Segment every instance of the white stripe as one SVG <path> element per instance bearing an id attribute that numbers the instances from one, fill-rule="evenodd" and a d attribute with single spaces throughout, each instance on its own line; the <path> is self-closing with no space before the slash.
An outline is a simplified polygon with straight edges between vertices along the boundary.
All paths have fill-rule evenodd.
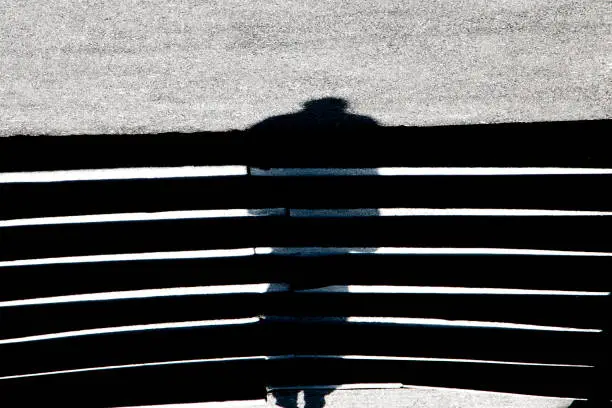
<path id="1" fill-rule="evenodd" d="M 602 329 L 589 329 L 565 327 L 535 325 L 499 322 L 481 321 L 453 320 L 426 318 L 383 317 L 357 316 L 313 316 L 303 317 L 271 315 L 262 318 L 271 321 L 307 323 L 364 324 L 373 324 L 378 325 L 382 324 L 395 325 L 418 326 L 452 327 L 469 328 L 482 328 L 505 329 L 539 331 L 568 332 L 595 333 L 601 333 Z"/>
<path id="2" fill-rule="evenodd" d="M 350 323 L 363 323 L 386 324 L 409 325 L 437 326 L 452 327 L 481 328 L 493 328 L 523 330 L 544 331 L 567 332 L 599 333 L 603 330 L 597 329 L 588 329 L 537 325 L 497 322 L 474 321 L 419 318 L 376 317 L 363 317 L 349 316 L 344 319 Z"/>
<path id="3" fill-rule="evenodd" d="M 25 306 L 51 304 L 96 301 L 121 300 L 165 297 L 184 296 L 209 295 L 242 294 L 259 294 L 269 292 L 280 292 L 288 290 L 288 285 L 263 283 L 262 284 L 225 285 L 152 289 L 123 291 L 81 294 L 27 299 L 7 301 L 0 302 L 0 308 L 7 307 Z"/>
<path id="4" fill-rule="evenodd" d="M 251 175 L 262 176 L 373 176 L 401 176 L 456 175 L 589 175 L 612 174 L 612 169 L 602 168 L 570 168 L 548 167 L 382 167 L 378 168 L 273 168 L 269 169 L 251 168 Z"/>
<path id="5" fill-rule="evenodd" d="M 4 339 L 0 339 L 0 345 L 7 344 L 21 343 L 46 340 L 104 334 L 155 330 L 176 329 L 202 327 L 225 326 L 251 324 L 256 323 L 261 320 L 259 317 L 228 319 L 212 320 L 194 321 L 167 323 L 162 323 L 114 327 L 91 329 L 79 330 L 16 338 Z"/>
<path id="6" fill-rule="evenodd" d="M 566 364 L 546 363 L 540 363 L 518 362 L 506 361 L 488 360 L 466 359 L 440 358 L 416 357 L 390 356 L 353 355 L 296 355 L 272 357 L 268 359 L 330 359 L 353 360 L 386 361 L 404 361 L 427 362 L 439 362 L 462 363 L 491 364 L 507 365 L 530 366 L 560 367 L 591 368 L 595 366 L 589 365 Z"/>
<path id="7" fill-rule="evenodd" d="M 0 380 L 16 379 L 52 375 L 77 373 L 118 369 L 131 368 L 150 367 L 185 364 L 212 363 L 217 362 L 248 361 L 265 360 L 266 356 L 249 356 L 247 357 L 235 357 L 215 358 L 205 359 L 183 360 L 179 360 L 159 362 L 121 365 L 106 366 L 76 369 L 62 370 L 56 371 L 14 375 L 0 377 Z"/>
<path id="8" fill-rule="evenodd" d="M 0 220 L 0 228 L 7 227 L 91 223 L 141 221 L 172 220 L 220 218 L 261 217 L 266 216 L 281 216 L 285 214 L 285 210 L 280 208 L 272 209 L 252 209 L 196 210 L 144 213 L 125 213 L 46 217 L 5 220 Z M 362 209 L 290 209 L 290 215 L 296 217 L 348 217 L 389 216 L 611 216 L 612 212 L 548 210 L 504 209 L 446 209 L 392 208 Z"/>
<path id="9" fill-rule="evenodd" d="M 442 168 L 415 168 L 393 167 L 377 168 L 379 175 L 388 176 L 415 175 L 589 175 L 612 174 L 612 169 L 602 168 L 566 168 L 544 167 L 483 167 L 461 168 L 454 167 Z"/>
<path id="10" fill-rule="evenodd" d="M 313 256 L 348 254 L 363 255 L 526 255 L 549 256 L 594 256 L 607 257 L 612 256 L 612 253 L 602 252 L 569 251 L 553 250 L 522 249 L 504 248 L 450 248 L 428 247 L 256 247 L 255 253 L 261 255 L 290 255 Z"/>
<path id="11" fill-rule="evenodd" d="M 267 405 L 265 398 L 260 400 L 229 401 L 216 402 L 194 403 L 155 405 L 120 407 L 123 408 L 241 408 L 262 407 L 266 407 Z"/>
<path id="12" fill-rule="evenodd" d="M 162 362 L 144 363 L 95 367 L 78 369 L 60 370 L 56 371 L 13 375 L 0 377 L 0 380 L 16 379 L 52 375 L 77 373 L 129 368 L 152 367 L 172 365 L 207 363 L 222 362 L 268 360 L 298 359 L 302 358 L 313 359 L 323 358 L 334 359 L 347 359 L 413 361 L 452 362 L 459 362 L 497 364 L 524 365 L 549 366 L 575 367 L 578 368 L 588 368 L 593 367 L 588 365 L 574 365 L 513 362 L 482 360 L 454 359 L 430 358 L 399 357 L 385 356 L 350 355 L 279 355 L 275 356 L 261 356 L 233 357 L 202 359 L 166 361 Z"/>
<path id="13" fill-rule="evenodd" d="M 78 256 L 49 258 L 29 259 L 9 261 L 0 261 L 0 267 L 24 266 L 62 264 L 107 262 L 124 261 L 157 260 L 188 259 L 198 259 L 228 257 L 235 257 L 250 256 L 255 254 L 254 248 L 241 248 L 239 249 L 201 250 L 189 251 L 156 252 L 148 253 L 136 253 L 120 254 L 98 255 Z"/>
<path id="14" fill-rule="evenodd" d="M 571 251 L 553 250 L 516 249 L 506 248 L 408 248 L 386 247 L 380 247 L 376 249 L 376 254 L 464 254 L 469 255 L 473 254 L 494 255 L 527 255 L 550 256 L 603 256 L 605 257 L 612 256 L 612 253 L 602 252 Z"/>
<path id="15" fill-rule="evenodd" d="M 246 166 L 185 166 L 183 167 L 165 167 L 123 168 L 48 171 L 30 172 L 18 172 L 0 173 L 0 183 L 28 183 L 51 182 L 80 181 L 110 180 L 141 179 L 182 178 L 208 177 L 227 176 L 236 176 L 248 174 Z"/>
<path id="16" fill-rule="evenodd" d="M 0 221 L 0 228 L 5 227 L 44 225 L 74 224 L 89 223 L 118 222 L 141 221 L 172 220 L 198 219 L 217 218 L 228 218 L 255 217 L 284 215 L 285 209 L 258 209 L 254 210 L 244 209 L 224 209 L 222 210 L 202 210 L 172 211 L 148 213 L 124 213 L 69 216 L 46 217 L 6 220 Z"/>
<path id="17" fill-rule="evenodd" d="M 480 209 L 458 208 L 443 209 L 425 208 L 361 208 L 359 209 L 290 209 L 290 215 L 296 217 L 374 217 L 378 216 L 382 217 L 391 216 L 611 216 L 612 212 L 586 211 L 546 210 L 522 209 Z"/>
<path id="18" fill-rule="evenodd" d="M 320 293 L 346 293 L 373 294 L 455 294 L 500 295 L 533 295 L 556 296 L 609 296 L 610 292 L 569 291 L 559 290 L 542 290 L 520 289 L 487 288 L 445 287 L 402 286 L 383 285 L 335 285 L 319 288 L 302 290 L 299 292 Z"/>

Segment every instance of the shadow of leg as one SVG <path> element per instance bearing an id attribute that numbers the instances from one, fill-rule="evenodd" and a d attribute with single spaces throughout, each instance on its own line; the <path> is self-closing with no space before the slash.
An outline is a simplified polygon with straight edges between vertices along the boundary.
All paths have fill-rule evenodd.
<path id="1" fill-rule="evenodd" d="M 326 395 L 333 391 L 330 390 L 309 390 L 304 392 L 304 396 L 305 404 L 305 408 L 323 408 L 325 405 L 325 399 Z"/>
<path id="2" fill-rule="evenodd" d="M 275 391 L 272 393 L 275 401 L 275 406 L 285 408 L 297 408 L 297 403 L 298 391 L 294 390 L 289 390 L 285 391 Z"/>

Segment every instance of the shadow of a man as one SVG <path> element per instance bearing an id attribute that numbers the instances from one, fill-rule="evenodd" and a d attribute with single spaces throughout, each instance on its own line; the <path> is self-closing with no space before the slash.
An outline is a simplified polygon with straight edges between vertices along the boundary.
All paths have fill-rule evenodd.
<path id="1" fill-rule="evenodd" d="M 281 167 L 274 169 L 282 175 L 283 168 L 293 168 L 292 177 L 308 176 L 307 168 L 315 161 L 313 157 L 305 159 L 306 167 L 300 171 L 302 161 L 293 159 L 308 153 L 316 155 L 332 146 L 341 147 L 346 143 L 359 143 L 358 136 L 363 134 L 372 137 L 371 130 L 380 126 L 375 120 L 367 116 L 350 113 L 348 101 L 340 98 L 328 97 L 304 102 L 301 111 L 267 118 L 248 129 L 252 143 L 265 154 L 257 155 L 271 158 L 273 163 L 282 162 Z M 286 408 L 322 408 L 325 404 L 325 397 L 335 390 L 332 386 L 303 391 L 303 406 L 300 402 L 299 384 L 292 384 L 293 388 L 272 391 L 276 406 Z M 287 279 L 291 294 L 328 285 L 314 276 L 301 276 L 292 273 Z M 316 211 L 301 209 L 286 208 L 286 216 L 317 217 Z M 361 216 L 376 216 L 379 212 L 375 209 L 360 209 Z M 359 175 L 377 175 L 376 169 L 360 169 Z M 272 249 L 271 255 L 283 256 L 285 248 Z M 336 255 L 347 254 L 351 252 L 338 248 L 332 250 Z M 337 286 L 335 292 L 348 291 L 346 286 Z M 263 163 L 264 170 L 276 166 Z M 279 311 L 280 315 L 285 313 L 284 309 Z M 366 248 L 361 252 L 370 252 Z M 335 175 L 332 170 L 329 175 Z M 291 377 L 291 372 L 285 374 Z"/>

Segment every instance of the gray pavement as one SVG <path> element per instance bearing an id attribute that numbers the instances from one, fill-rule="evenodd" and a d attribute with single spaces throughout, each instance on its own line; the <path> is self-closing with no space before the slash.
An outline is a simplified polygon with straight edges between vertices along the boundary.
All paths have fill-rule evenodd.
<path id="1" fill-rule="evenodd" d="M 270 394 L 268 398 L 268 408 L 275 408 L 568 408 L 574 400 L 531 396 L 471 391 L 439 389 L 415 388 L 401 388 L 373 389 L 362 388 L 358 389 L 339 389 L 330 393 L 329 390 L 321 389 L 296 390 L 297 398 L 289 398 L 281 393 L 274 395 Z M 292 403 L 286 403 L 289 399 Z"/>
<path id="2" fill-rule="evenodd" d="M 325 96 L 346 97 L 355 112 L 372 117 L 384 125 L 425 125 L 494 122 L 611 118 L 611 3 L 607 0 L 253 0 L 107 0 L 103 2 L 80 0 L 29 1 L 21 0 L 0 0 L 0 135 L 25 134 L 124 133 L 218 130 L 245 128 L 272 115 L 298 110 L 304 101 Z"/>

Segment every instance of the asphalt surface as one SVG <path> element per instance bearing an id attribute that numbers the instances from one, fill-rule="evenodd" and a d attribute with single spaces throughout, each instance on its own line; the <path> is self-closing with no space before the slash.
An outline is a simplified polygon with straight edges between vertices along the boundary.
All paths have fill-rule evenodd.
<path id="1" fill-rule="evenodd" d="M 68 0 L 42 1 L 0 0 L 0 135 L 27 134 L 124 133 L 219 130 L 248 127 L 268 117 L 298 110 L 303 102 L 326 96 L 345 98 L 354 111 L 386 125 L 418 125 L 611 118 L 611 3 L 606 0 L 321 0 L 108 0 L 103 2 Z"/>
<path id="2" fill-rule="evenodd" d="M 573 400 L 565 399 L 483 392 L 437 389 L 411 388 L 392 388 L 390 389 L 343 389 L 332 391 L 321 389 L 298 390 L 293 392 L 294 396 L 289 393 L 269 394 L 267 407 L 272 408 L 416 408 L 569 408 Z"/>

